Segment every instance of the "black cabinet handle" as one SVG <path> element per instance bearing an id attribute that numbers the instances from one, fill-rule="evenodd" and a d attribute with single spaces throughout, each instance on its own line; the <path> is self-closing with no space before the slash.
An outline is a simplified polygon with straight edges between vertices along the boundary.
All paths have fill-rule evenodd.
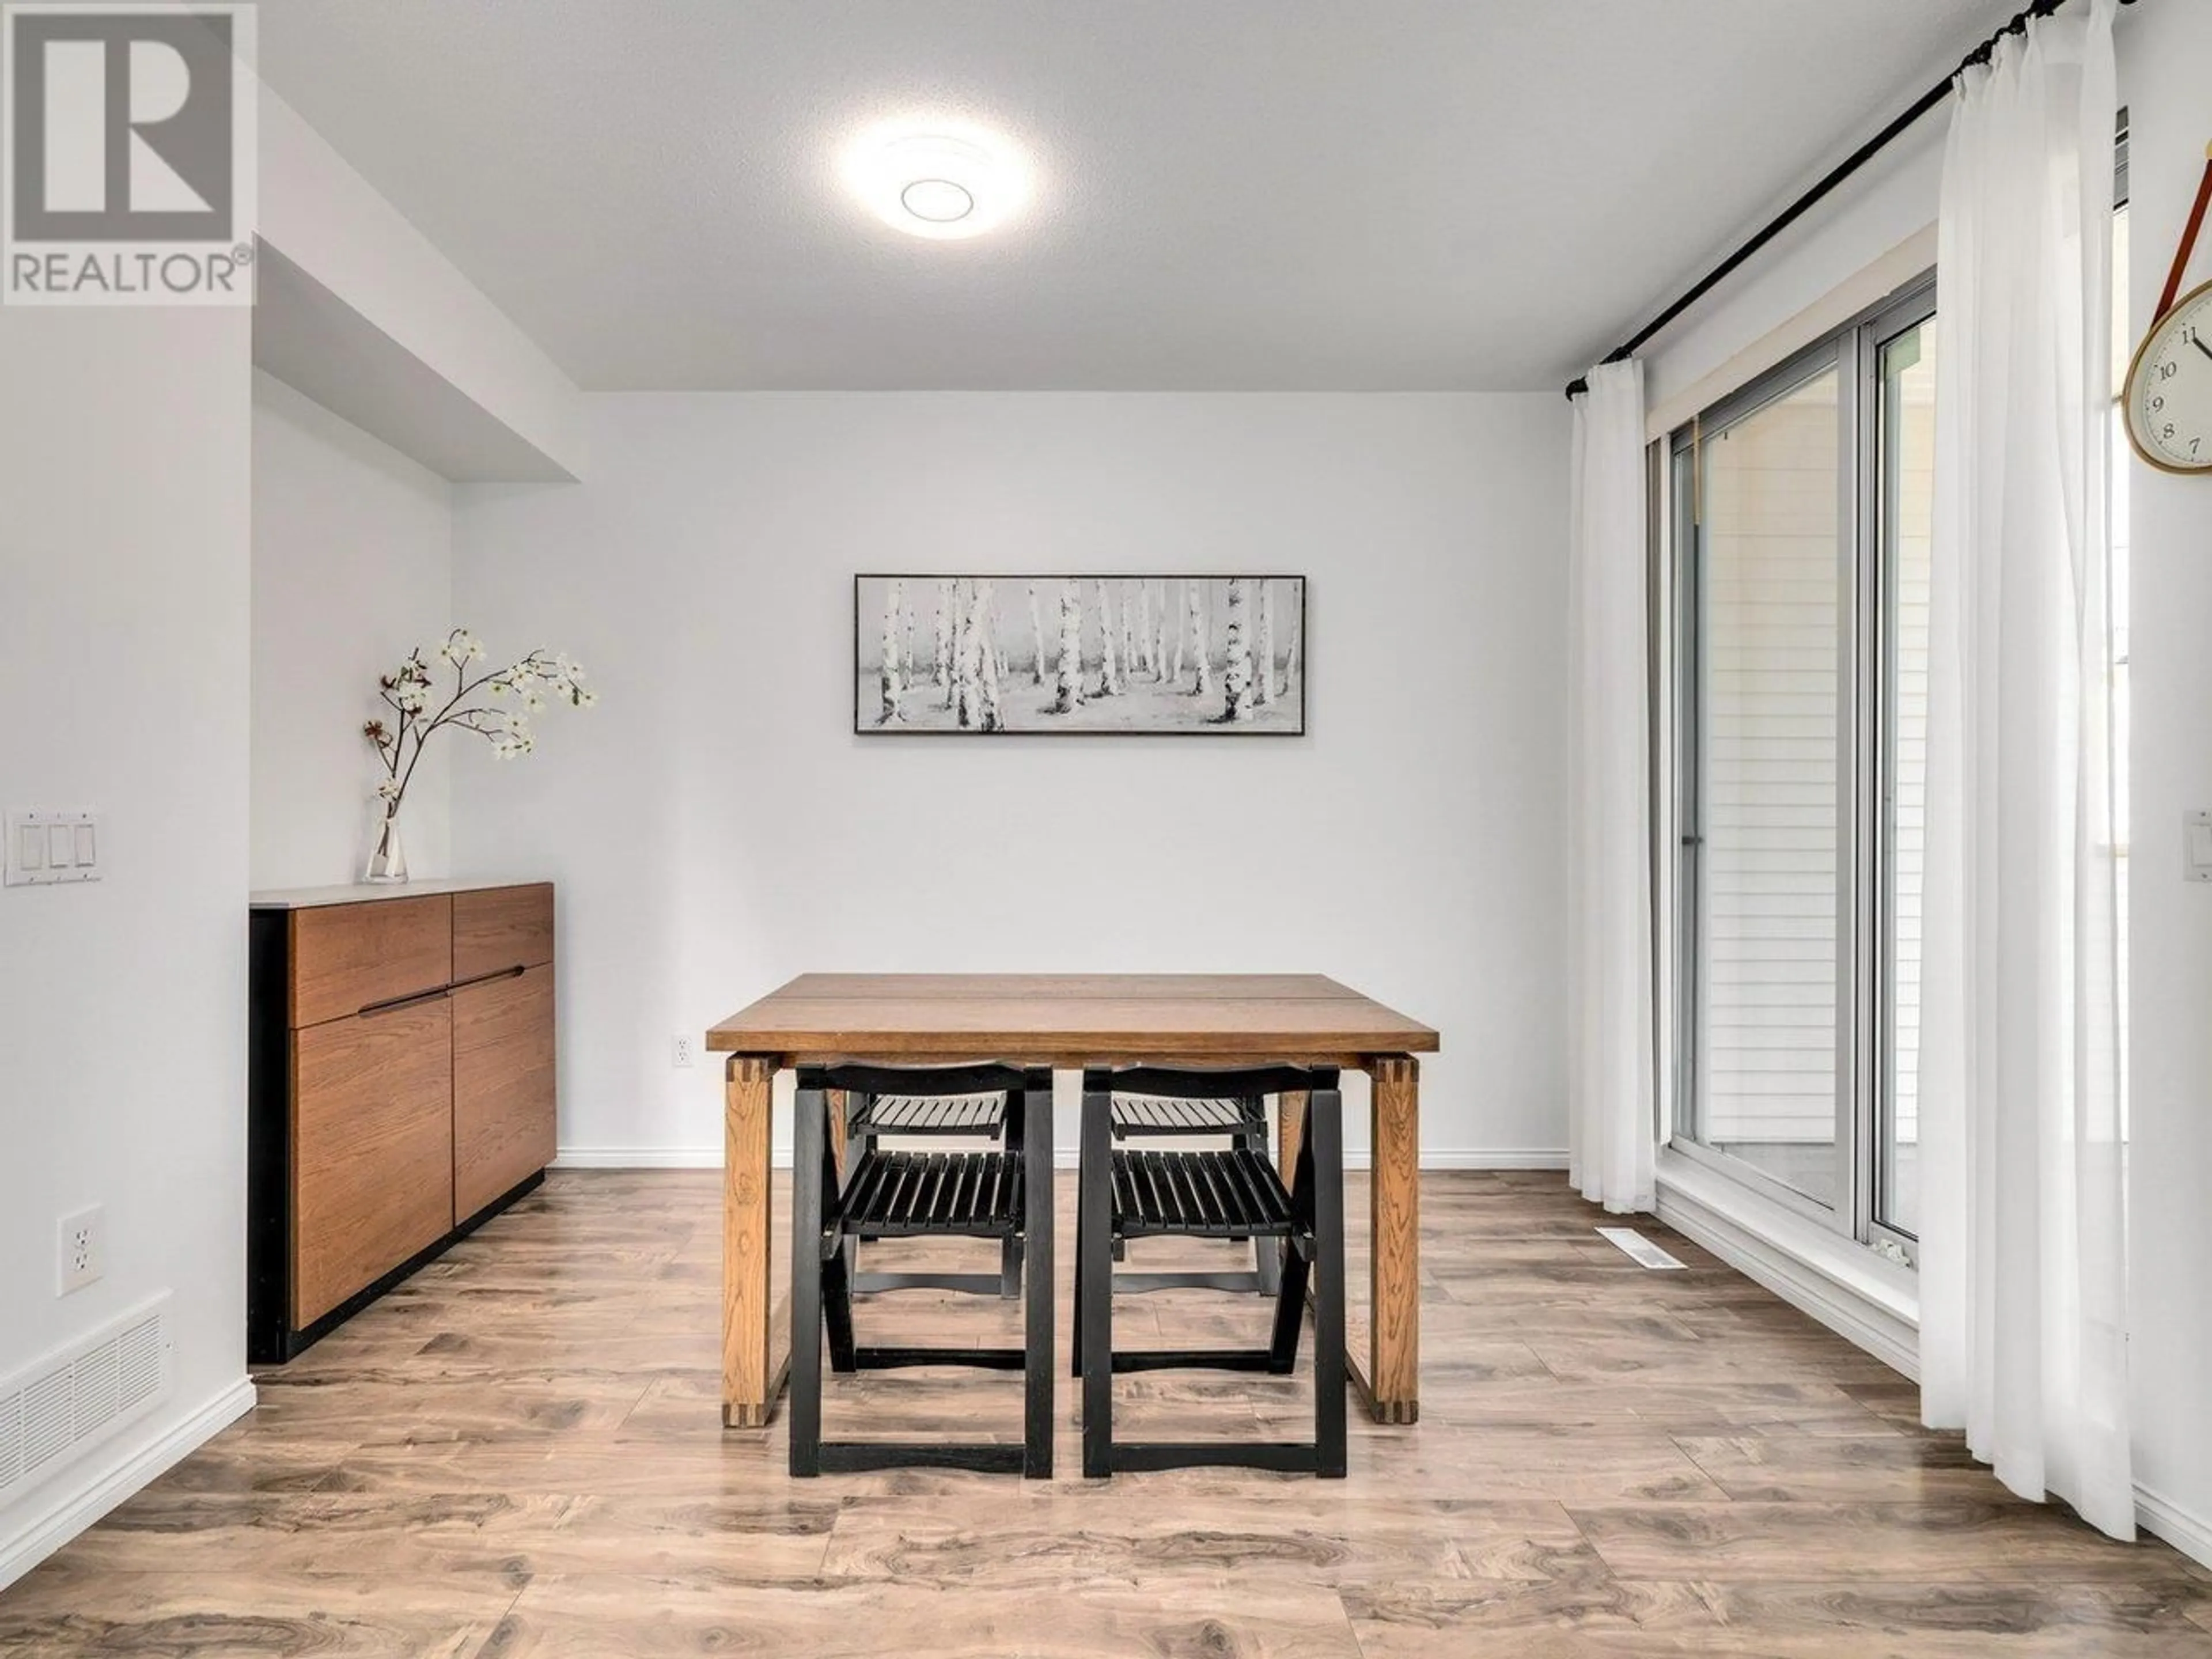
<path id="1" fill-rule="evenodd" d="M 527 971 L 526 964 L 517 964 L 460 981 L 431 990 L 364 1006 L 356 1011 L 359 1017 L 367 1017 L 396 1011 L 437 999 L 449 996 L 456 991 L 499 981 L 519 977 Z"/>
<path id="2" fill-rule="evenodd" d="M 455 991 L 483 984 L 521 976 L 528 970 L 525 964 L 517 964 L 511 967 L 495 970 L 462 981 L 455 981 L 449 988 Z"/>
<path id="3" fill-rule="evenodd" d="M 435 990 L 411 994 L 407 996 L 365 1006 L 358 1011 L 359 1017 L 367 1018 L 397 1011 L 448 996 L 451 987 L 441 987 Z"/>

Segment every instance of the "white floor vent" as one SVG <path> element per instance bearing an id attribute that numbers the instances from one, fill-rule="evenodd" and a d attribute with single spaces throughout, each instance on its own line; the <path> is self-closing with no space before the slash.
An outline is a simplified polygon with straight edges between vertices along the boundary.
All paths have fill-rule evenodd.
<path id="1" fill-rule="evenodd" d="M 167 1393 L 168 1342 L 165 1324 L 165 1297 L 0 1382 L 0 1498 L 14 1487 L 40 1479 L 77 1450 Z"/>
<path id="2" fill-rule="evenodd" d="M 1619 1227 L 1600 1227 L 1595 1231 L 1647 1270 L 1684 1270 L 1686 1265 L 1635 1229 Z"/>

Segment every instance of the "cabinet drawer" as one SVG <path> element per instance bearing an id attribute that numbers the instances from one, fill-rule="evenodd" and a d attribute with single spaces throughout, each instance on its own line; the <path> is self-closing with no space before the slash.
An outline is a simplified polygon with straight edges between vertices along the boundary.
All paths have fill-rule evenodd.
<path id="1" fill-rule="evenodd" d="M 303 908 L 291 915 L 293 964 L 290 1004 L 290 1024 L 298 1029 L 357 1012 L 366 1007 L 444 987 L 453 976 L 453 900 L 445 895 Z"/>
<path id="2" fill-rule="evenodd" d="M 549 963 L 519 975 L 459 989 L 453 995 L 453 1201 L 456 1221 L 465 1219 L 547 1164 L 555 1157 L 556 1109 L 554 970 Z"/>
<path id="3" fill-rule="evenodd" d="M 442 995 L 419 1004 L 319 1024 L 293 1035 L 294 1326 L 303 1328 L 447 1233 L 453 1226 L 452 1103 L 453 1070 L 451 1000 Z"/>
<path id="4" fill-rule="evenodd" d="M 554 890 L 550 883 L 460 893 L 453 898 L 453 978 L 459 982 L 516 967 L 535 967 L 553 961 Z"/>

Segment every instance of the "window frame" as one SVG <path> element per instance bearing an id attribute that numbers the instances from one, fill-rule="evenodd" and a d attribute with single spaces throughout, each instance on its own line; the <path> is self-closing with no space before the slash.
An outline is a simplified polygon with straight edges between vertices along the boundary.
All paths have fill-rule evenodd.
<path id="1" fill-rule="evenodd" d="M 1894 621 L 1884 612 L 1895 583 L 1883 512 L 1881 349 L 1938 313 L 1936 272 L 1923 272 L 1678 426 L 1664 441 L 1673 588 L 1668 605 L 1674 653 L 1672 910 L 1674 917 L 1672 1121 L 1667 1126 L 1667 1148 L 1832 1231 L 1911 1261 L 1914 1237 L 1875 1217 L 1878 1142 L 1887 1090 L 1887 1057 L 1893 1040 L 1883 973 L 1893 906 L 1890 721 L 1896 700 L 1889 672 Z M 1698 461 L 1707 428 L 1725 429 L 1833 368 L 1837 376 L 1838 450 L 1838 842 L 1836 1165 L 1838 1201 L 1826 1205 L 1742 1159 L 1693 1137 L 1700 1115 L 1701 1015 L 1705 993 L 1701 929 L 1704 633 L 1701 624 L 1707 553 Z"/>

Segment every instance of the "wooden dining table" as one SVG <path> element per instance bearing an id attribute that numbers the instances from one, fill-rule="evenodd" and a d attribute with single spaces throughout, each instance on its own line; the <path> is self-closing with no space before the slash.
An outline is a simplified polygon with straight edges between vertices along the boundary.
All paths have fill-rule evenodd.
<path id="1" fill-rule="evenodd" d="M 786 1379 L 789 1359 L 788 1314 L 772 1279 L 770 1144 L 773 1081 L 779 1070 L 852 1060 L 921 1065 L 991 1061 L 1066 1069 L 1151 1062 L 1227 1066 L 1300 1063 L 1365 1072 L 1371 1083 L 1370 1296 L 1346 1322 L 1349 1370 L 1376 1421 L 1409 1425 L 1419 1411 L 1419 1054 L 1439 1048 L 1438 1032 L 1322 975 L 1029 975 L 804 973 L 708 1030 L 707 1048 L 727 1054 L 724 1186 L 723 1423 L 732 1429 L 765 1426 Z M 1279 1158 L 1287 1170 L 1303 1125 L 1304 1097 L 1286 1094 L 1278 1101 Z"/>

